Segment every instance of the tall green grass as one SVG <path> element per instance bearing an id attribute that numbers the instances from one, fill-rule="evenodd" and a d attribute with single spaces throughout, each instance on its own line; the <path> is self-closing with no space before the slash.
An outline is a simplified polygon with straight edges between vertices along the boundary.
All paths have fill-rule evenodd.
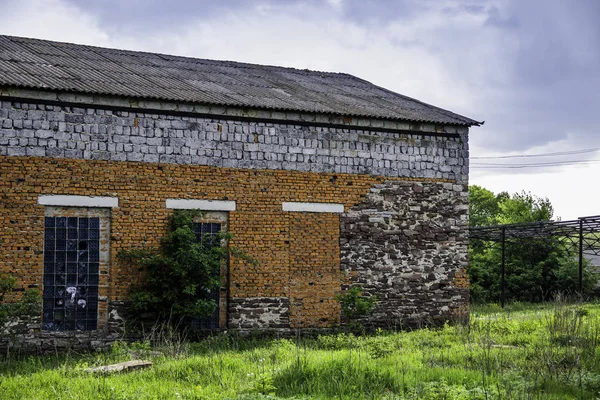
<path id="1" fill-rule="evenodd" d="M 302 338 L 301 333 L 294 339 L 243 339 L 233 334 L 213 337 L 197 343 L 164 340 L 161 345 L 151 348 L 148 344 L 116 345 L 110 353 L 80 355 L 72 354 L 8 359 L 0 362 L 0 399 L 276 399 L 280 398 L 313 399 L 600 399 L 600 304 L 570 304 L 559 302 L 540 306 L 514 304 L 503 310 L 493 306 L 475 308 L 468 325 L 450 325 L 437 329 L 426 328 L 409 332 L 379 332 L 361 338 L 348 333 Z M 87 372 L 86 368 L 140 357 L 153 360 L 153 368 L 123 374 L 95 375 Z"/>

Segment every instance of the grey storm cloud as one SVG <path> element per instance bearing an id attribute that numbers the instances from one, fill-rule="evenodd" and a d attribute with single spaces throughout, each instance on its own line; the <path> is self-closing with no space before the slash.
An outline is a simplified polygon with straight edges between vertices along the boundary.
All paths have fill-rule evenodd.
<path id="1" fill-rule="evenodd" d="M 581 147 L 594 147 L 600 143 L 598 131 L 600 96 L 600 26 L 597 22 L 600 15 L 600 2 L 592 0 L 576 2 L 548 1 L 515 1 L 508 6 L 509 20 L 515 21 L 505 27 L 508 33 L 518 38 L 518 48 L 510 65 L 513 69 L 506 88 L 506 100 L 501 109 L 487 109 L 489 117 L 495 120 L 495 130 L 503 135 L 484 140 L 483 144 L 503 150 L 511 150 L 530 147 L 571 137 L 579 142 Z"/>
<path id="2" fill-rule="evenodd" d="M 185 24 L 198 19 L 212 18 L 231 9 L 242 9 L 252 5 L 250 1 L 240 0 L 229 0 L 225 1 L 205 0 L 99 0 L 91 1 L 67 0 L 72 5 L 94 14 L 99 17 L 103 25 L 111 30 L 130 32 L 136 31 L 140 33 L 154 30 L 169 29 L 180 24 Z"/>

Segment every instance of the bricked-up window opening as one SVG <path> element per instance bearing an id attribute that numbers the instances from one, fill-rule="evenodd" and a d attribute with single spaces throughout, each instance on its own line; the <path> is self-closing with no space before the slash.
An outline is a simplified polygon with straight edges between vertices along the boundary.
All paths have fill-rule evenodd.
<path id="1" fill-rule="evenodd" d="M 100 218 L 76 217 L 46 217 L 44 232 L 44 263 L 43 310 L 42 329 L 53 331 L 84 330 L 97 330 L 98 315 L 98 296 L 100 249 Z"/>
<path id="2" fill-rule="evenodd" d="M 222 230 L 222 223 L 215 223 L 201 222 L 199 223 L 194 223 L 194 232 L 196 235 L 198 241 L 208 248 L 221 245 L 219 236 L 216 235 Z M 215 302 L 216 306 L 215 311 L 209 316 L 192 321 L 192 327 L 199 329 L 219 329 L 220 301 L 220 288 L 216 287 L 210 293 L 209 298 Z M 220 271 L 215 271 L 215 276 L 219 275 Z"/>

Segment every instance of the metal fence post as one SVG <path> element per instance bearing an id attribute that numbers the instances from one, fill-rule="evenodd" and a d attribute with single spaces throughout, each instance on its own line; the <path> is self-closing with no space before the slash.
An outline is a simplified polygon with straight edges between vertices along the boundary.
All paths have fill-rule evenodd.
<path id="1" fill-rule="evenodd" d="M 504 308 L 505 304 L 505 289 L 506 285 L 505 278 L 505 240 L 506 228 L 502 226 L 502 237 L 501 235 L 502 241 L 502 245 L 501 249 L 502 253 L 501 264 L 501 307 Z"/>
<path id="2" fill-rule="evenodd" d="M 579 225 L 579 271 L 578 282 L 579 292 L 580 296 L 583 295 L 583 224 L 584 220 L 580 218 Z"/>

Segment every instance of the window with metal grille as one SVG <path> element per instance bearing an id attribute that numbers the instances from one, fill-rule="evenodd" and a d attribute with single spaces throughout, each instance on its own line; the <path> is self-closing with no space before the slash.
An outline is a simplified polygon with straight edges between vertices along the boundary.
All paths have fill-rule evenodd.
<path id="1" fill-rule="evenodd" d="M 79 330 L 97 330 L 98 296 L 100 249 L 100 219 L 84 217 L 46 217 L 44 233 L 44 271 L 43 294 L 43 310 L 42 329 L 56 331 Z"/>
<path id="2" fill-rule="evenodd" d="M 194 224 L 194 232 L 196 235 L 198 241 L 208 247 L 219 246 L 221 245 L 220 241 L 217 235 L 222 229 L 222 223 L 214 223 L 202 222 Z M 216 309 L 211 315 L 200 319 L 193 320 L 191 324 L 193 328 L 202 329 L 219 329 L 220 301 L 220 289 L 217 287 L 212 290 L 208 297 L 216 302 Z M 221 271 L 217 271 L 214 273 L 218 276 Z"/>

